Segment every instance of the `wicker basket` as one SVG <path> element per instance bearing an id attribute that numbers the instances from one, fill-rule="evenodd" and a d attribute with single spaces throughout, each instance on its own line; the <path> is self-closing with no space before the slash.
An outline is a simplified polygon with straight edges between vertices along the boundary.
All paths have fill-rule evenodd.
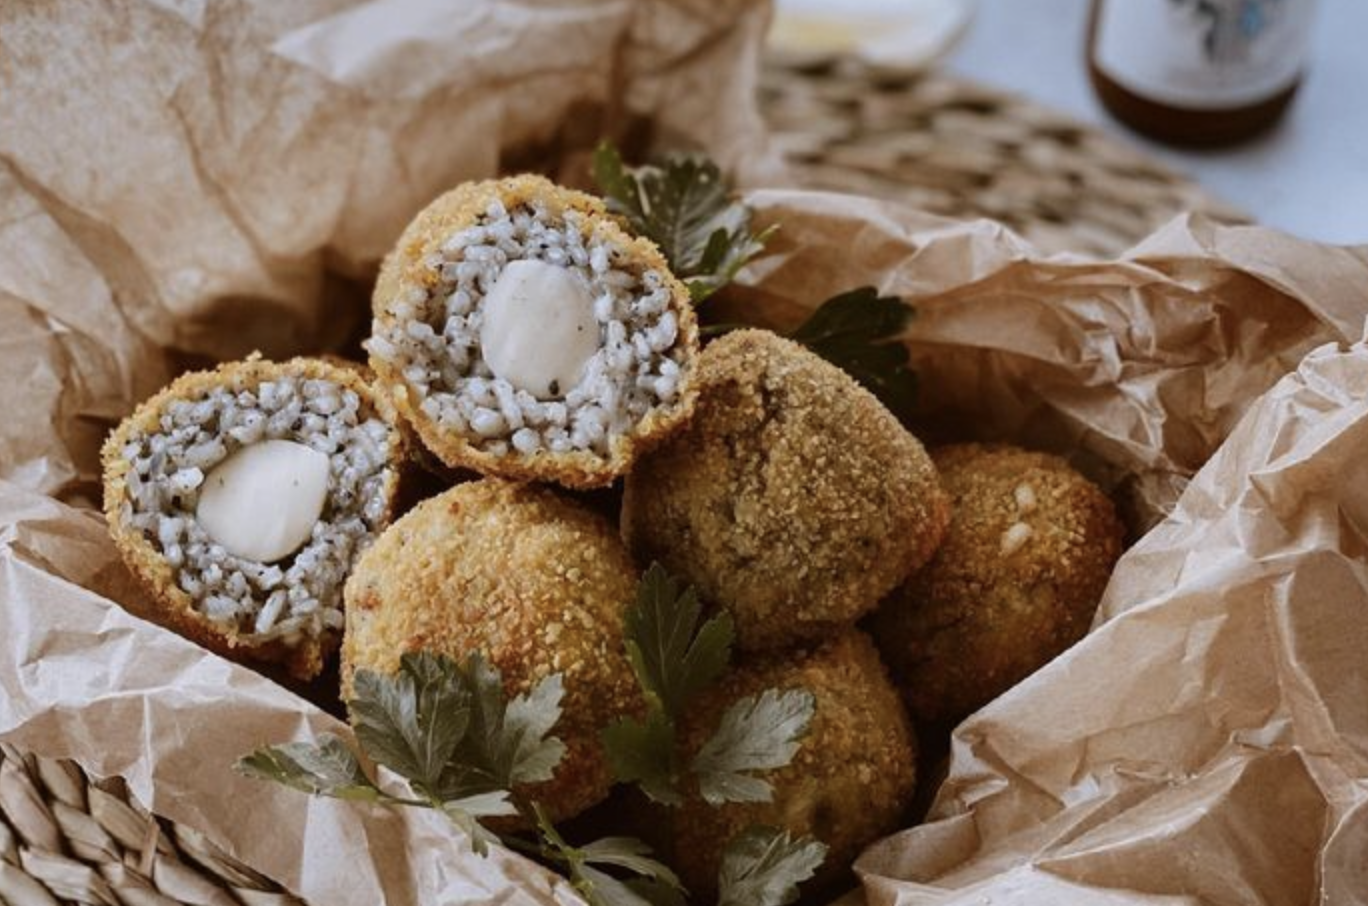
<path id="1" fill-rule="evenodd" d="M 763 101 L 781 144 L 805 185 L 897 198 L 938 214 L 954 217 L 990 217 L 1006 223 L 1045 250 L 1114 255 L 1180 211 L 1198 210 L 1231 220 L 1240 217 L 1191 184 L 1119 142 L 1026 101 L 940 75 L 922 76 L 875 70 L 850 60 L 772 60 L 764 76 Z M 119 779 L 94 782 L 72 763 L 41 758 L 0 747 L 0 903 L 24 906 L 81 903 L 108 906 L 166 906 L 174 903 L 261 906 L 301 902 L 270 881 L 223 853 L 193 830 L 152 817 L 132 799 Z"/>

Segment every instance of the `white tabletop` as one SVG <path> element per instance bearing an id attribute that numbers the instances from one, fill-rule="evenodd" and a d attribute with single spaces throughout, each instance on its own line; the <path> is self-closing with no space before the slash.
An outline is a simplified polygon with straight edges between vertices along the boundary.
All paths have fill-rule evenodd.
<path id="1" fill-rule="evenodd" d="M 1176 170 L 1192 176 L 1212 194 L 1249 213 L 1256 221 L 1311 239 L 1336 243 L 1368 244 L 1368 0 L 1320 0 L 1308 73 L 1289 112 L 1272 133 L 1224 151 L 1181 151 L 1141 138 L 1110 118 L 1091 91 L 1083 58 L 1088 0 L 978 0 L 974 19 L 961 42 L 940 65 L 950 72 L 1019 93 L 1136 143 Z M 857 0 L 856 6 L 894 14 L 907 0 Z M 804 0 L 779 0 L 780 11 Z M 827 10 L 843 9 L 845 5 L 829 4 Z"/>

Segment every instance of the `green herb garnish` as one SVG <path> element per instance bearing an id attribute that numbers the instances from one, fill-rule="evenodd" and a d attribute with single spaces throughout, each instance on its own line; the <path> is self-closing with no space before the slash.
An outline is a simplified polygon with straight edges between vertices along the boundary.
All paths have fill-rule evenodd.
<path id="1" fill-rule="evenodd" d="M 357 758 L 336 737 L 326 737 L 320 746 L 298 743 L 262 748 L 237 762 L 241 773 L 321 795 L 437 809 L 470 836 L 474 850 L 483 855 L 490 843 L 500 839 L 481 825 L 480 819 L 520 814 L 511 792 L 513 785 L 550 779 L 565 750 L 563 743 L 547 735 L 560 716 L 561 682 L 559 675 L 544 679 L 527 694 L 507 700 L 499 672 L 475 654 L 463 665 L 444 657 L 419 653 L 404 655 L 394 676 L 357 670 L 354 697 L 347 703 L 359 745 L 369 758 L 406 780 L 413 796 L 397 796 L 381 790 L 363 771 Z"/>
<path id="2" fill-rule="evenodd" d="M 690 701 L 720 677 L 729 662 L 734 632 L 730 615 L 722 614 L 699 625 L 702 607 L 693 588 L 684 588 L 658 564 L 651 565 L 640 583 L 637 601 L 626 617 L 626 642 L 629 658 L 649 706 L 645 718 L 623 718 L 604 732 L 605 749 L 617 781 L 636 784 L 649 798 L 664 805 L 682 804 L 685 768 L 680 762 L 676 727 Z M 686 767 L 698 784 L 699 793 L 710 803 L 769 801 L 773 790 L 767 782 L 745 772 L 783 767 L 791 761 L 815 711 L 815 699 L 809 691 L 803 690 L 769 691 L 737 701 L 723 715 L 717 729 Z"/>
<path id="3" fill-rule="evenodd" d="M 729 840 L 720 868 L 718 906 L 749 906 L 762 902 L 770 906 L 786 906 L 798 898 L 798 885 L 811 877 L 825 858 L 826 846 L 808 838 L 794 840 L 786 830 L 756 826 Z"/>
<path id="4" fill-rule="evenodd" d="M 274 781 L 304 792 L 347 800 L 370 801 L 390 800 L 394 798 L 377 788 L 365 773 L 353 752 L 336 735 L 322 734 L 320 744 L 293 743 L 263 748 L 241 759 L 236 766 L 241 773 L 259 779 Z"/>
<path id="5" fill-rule="evenodd" d="M 830 298 L 788 336 L 844 370 L 878 397 L 890 411 L 904 421 L 909 419 L 915 403 L 916 379 L 909 366 L 909 351 L 897 339 L 913 315 L 913 309 L 897 297 L 882 297 L 874 287 L 861 287 Z"/>
<path id="6" fill-rule="evenodd" d="M 408 790 L 399 795 L 381 787 L 342 739 L 324 734 L 318 744 L 294 743 L 261 748 L 237 762 L 238 772 L 316 795 L 396 806 L 436 809 L 468 836 L 475 852 L 484 856 L 493 842 L 538 858 L 563 871 L 591 906 L 683 906 L 686 896 L 677 878 L 640 839 L 610 836 L 581 845 L 570 844 L 557 830 L 540 804 L 521 797 L 514 788 L 551 779 L 566 749 L 551 733 L 561 714 L 561 675 L 545 678 L 524 695 L 507 697 L 499 671 L 477 654 L 462 663 L 438 655 L 405 654 L 393 676 L 359 669 L 348 707 L 359 746 L 367 758 L 403 779 Z M 628 655 L 649 704 L 646 719 L 618 721 L 603 734 L 615 772 L 656 792 L 658 801 L 682 801 L 674 724 L 690 700 L 719 677 L 729 661 L 732 638 L 731 619 L 717 616 L 699 625 L 702 610 L 695 593 L 654 565 L 639 584 L 638 601 L 628 617 Z M 733 705 L 690 768 L 709 802 L 767 800 L 769 785 L 745 772 L 788 764 L 813 713 L 813 696 L 801 690 L 778 693 L 771 690 Z M 728 845 L 719 880 L 731 906 L 782 906 L 807 863 L 825 851 L 819 843 L 749 828 Z M 535 837 L 490 830 L 483 819 L 520 816 Z"/>
<path id="7" fill-rule="evenodd" d="M 715 733 L 700 749 L 690 765 L 697 776 L 701 795 L 713 806 L 729 802 L 766 802 L 772 799 L 772 789 L 769 783 L 746 772 L 777 769 L 789 764 L 799 748 L 799 740 L 806 732 L 815 708 L 813 695 L 805 690 L 780 690 L 769 689 L 756 696 L 748 696 L 735 703 L 723 714 Z"/>
<path id="8" fill-rule="evenodd" d="M 717 165 L 701 155 L 671 155 L 659 165 L 625 166 L 617 149 L 605 141 L 596 148 L 593 161 L 594 178 L 611 211 L 624 217 L 633 231 L 657 243 L 674 273 L 687 284 L 696 304 L 730 282 L 747 262 L 760 253 L 776 226 L 756 234 L 751 232 L 752 209 L 734 198 Z M 908 422 L 915 401 L 916 383 L 906 348 L 897 340 L 914 311 L 899 298 L 882 296 L 872 287 L 861 287 L 827 299 L 790 337 L 844 370 L 873 393 L 900 419 Z M 747 325 L 707 323 L 700 328 L 707 339 Z"/>
<path id="9" fill-rule="evenodd" d="M 636 604 L 626 613 L 625 640 L 628 657 L 644 693 L 653 706 L 673 718 L 681 716 L 686 703 L 721 676 L 730 660 L 734 629 L 730 615 L 723 613 L 698 626 L 702 607 L 695 590 L 672 577 L 658 564 L 652 564 L 639 583 Z"/>
<path id="10" fill-rule="evenodd" d="M 774 228 L 756 234 L 750 230 L 751 208 L 734 200 L 729 187 L 716 164 L 701 155 L 678 154 L 667 156 L 659 165 L 625 166 L 616 148 L 603 141 L 593 155 L 593 176 L 611 211 L 625 218 L 634 232 L 657 243 L 674 274 L 685 283 L 695 304 L 704 300 L 731 281 L 742 267 L 760 252 Z"/>

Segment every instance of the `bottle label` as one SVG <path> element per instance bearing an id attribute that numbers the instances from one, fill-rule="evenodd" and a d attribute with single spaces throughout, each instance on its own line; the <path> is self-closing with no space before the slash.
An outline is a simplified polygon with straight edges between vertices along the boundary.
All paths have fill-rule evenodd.
<path id="1" fill-rule="evenodd" d="M 1204 110 L 1240 107 L 1266 100 L 1291 85 L 1302 69 L 1309 42 L 1314 0 L 1113 0 L 1099 4 L 1093 61 L 1104 74 L 1132 92 L 1153 101 L 1175 107 Z"/>

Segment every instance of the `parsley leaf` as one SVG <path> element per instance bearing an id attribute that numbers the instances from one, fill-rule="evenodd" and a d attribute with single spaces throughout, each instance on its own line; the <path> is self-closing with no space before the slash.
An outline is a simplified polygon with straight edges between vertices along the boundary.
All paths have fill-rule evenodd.
<path id="1" fill-rule="evenodd" d="M 481 824 L 479 819 L 483 817 L 500 817 L 518 815 L 517 809 L 510 800 L 508 791 L 499 790 L 441 802 L 440 809 L 452 824 L 466 833 L 471 840 L 472 850 L 478 855 L 486 855 L 490 846 L 501 841 L 499 837 Z"/>
<path id="2" fill-rule="evenodd" d="M 553 858 L 564 865 L 574 886 L 592 906 L 683 906 L 682 888 L 676 875 L 666 866 L 650 857 L 650 847 L 635 838 L 621 837 L 604 838 L 580 847 L 570 845 L 554 826 L 543 808 L 534 804 L 535 819 L 545 847 Z M 591 866 L 594 864 L 612 866 L 631 872 L 638 877 L 625 881 Z"/>
<path id="3" fill-rule="evenodd" d="M 695 590 L 672 577 L 657 563 L 649 568 L 639 584 L 636 605 L 626 615 L 626 643 L 628 656 L 643 690 L 650 701 L 659 705 L 670 718 L 679 718 L 685 703 L 720 676 L 729 662 L 734 632 L 731 618 L 727 613 L 709 620 L 699 629 L 698 624 L 702 609 Z"/>
<path id="4" fill-rule="evenodd" d="M 469 694 L 456 670 L 446 669 L 435 655 L 420 653 L 403 655 L 398 672 L 392 676 L 366 670 L 358 670 L 354 680 L 355 698 L 347 704 L 358 742 L 371 758 L 406 778 L 422 795 L 439 795 L 442 773 L 469 724 Z"/>
<path id="5" fill-rule="evenodd" d="M 699 626 L 703 608 L 693 587 L 686 587 L 657 563 L 648 568 L 638 585 L 637 600 L 625 616 L 625 644 L 627 655 L 649 708 L 644 718 L 623 718 L 604 729 L 603 742 L 615 780 L 637 784 L 650 799 L 663 804 L 679 805 L 684 800 L 679 789 L 680 772 L 676 751 L 676 721 L 689 701 L 721 676 L 730 659 L 734 631 L 731 616 L 724 614 L 710 619 Z"/>
<path id="6" fill-rule="evenodd" d="M 757 234 L 751 231 L 752 209 L 730 198 L 729 189 L 717 165 L 701 155 L 678 154 L 667 156 L 660 164 L 627 167 L 612 144 L 602 141 L 593 155 L 593 176 L 612 213 L 622 216 L 634 232 L 657 243 L 675 275 L 687 284 L 693 301 L 698 304 L 732 281 L 743 266 L 759 254 L 776 227 L 772 226 Z M 897 298 L 880 296 L 874 287 L 862 287 L 828 299 L 790 336 L 851 375 L 874 394 L 900 419 L 908 422 L 915 401 L 916 385 L 906 348 L 896 340 L 912 315 L 912 309 Z M 703 325 L 704 336 L 717 336 L 739 325 Z"/>
<path id="7" fill-rule="evenodd" d="M 418 798 L 404 798 L 381 791 L 365 775 L 356 756 L 337 737 L 324 737 L 321 746 L 299 743 L 262 749 L 239 761 L 238 769 L 250 776 L 279 782 L 310 793 L 441 810 L 455 826 L 467 831 L 476 852 L 483 855 L 498 837 L 480 824 L 480 819 L 520 814 L 511 792 L 515 785 L 550 780 L 566 749 L 561 741 L 548 735 L 560 716 L 563 690 L 559 674 L 543 680 L 528 693 L 507 700 L 499 671 L 475 654 L 463 665 L 443 656 L 420 653 L 403 655 L 398 670 L 393 676 L 360 669 L 354 679 L 354 697 L 347 703 L 359 744 L 369 757 L 405 778 Z"/>
<path id="8" fill-rule="evenodd" d="M 550 780 L 565 751 L 564 743 L 548 734 L 560 716 L 563 687 L 559 673 L 544 679 L 527 694 L 506 700 L 500 673 L 477 653 L 468 660 L 464 674 L 471 696 L 469 728 L 455 749 L 453 759 L 443 774 L 440 790 L 443 799 L 452 799 L 501 790 L 510 790 L 514 785 Z"/>
<path id="9" fill-rule="evenodd" d="M 276 782 L 305 792 L 352 800 L 373 801 L 382 798 L 383 794 L 364 773 L 354 753 L 336 736 L 324 734 L 320 744 L 292 743 L 261 748 L 238 761 L 234 768 L 245 776 Z"/>
<path id="10" fill-rule="evenodd" d="M 786 906 L 798 898 L 798 885 L 812 876 L 825 857 L 827 848 L 821 843 L 806 837 L 794 840 L 787 831 L 765 827 L 752 827 L 733 838 L 725 848 L 719 872 L 719 891 L 718 906 Z"/>
<path id="11" fill-rule="evenodd" d="M 617 866 L 649 879 L 662 882 L 671 887 L 678 889 L 680 885 L 679 879 L 671 869 L 650 857 L 651 850 L 649 846 L 636 838 L 624 837 L 607 837 L 596 840 L 577 849 L 580 857 L 585 863 Z"/>
<path id="12" fill-rule="evenodd" d="M 625 166 L 616 148 L 603 141 L 593 155 L 593 176 L 611 211 L 624 217 L 633 231 L 657 243 L 675 275 L 687 285 L 694 303 L 702 301 L 732 280 L 737 272 L 762 250 L 772 229 L 755 235 L 750 229 L 751 209 L 729 198 L 729 189 L 717 165 L 701 155 L 668 155 L 660 165 Z"/>
<path id="13" fill-rule="evenodd" d="M 913 310 L 899 298 L 880 296 L 875 287 L 862 287 L 835 296 L 825 302 L 789 336 L 845 371 L 877 396 L 892 413 L 905 422 L 910 418 L 915 401 L 916 387 L 915 375 L 909 368 L 909 351 L 897 338 L 913 315 Z"/>
<path id="14" fill-rule="evenodd" d="M 807 690 L 798 689 L 783 691 L 768 689 L 757 696 L 747 696 L 734 704 L 724 713 L 715 734 L 703 745 L 692 762 L 692 768 L 698 777 L 700 793 L 713 806 L 729 802 L 764 802 L 771 800 L 772 790 L 768 782 L 744 773 L 748 771 L 775 769 L 787 765 L 796 753 L 815 711 L 815 697 Z"/>
<path id="15" fill-rule="evenodd" d="M 648 709 L 645 718 L 623 718 L 606 728 L 601 737 L 616 781 L 636 784 L 651 800 L 671 806 L 683 803 L 676 723 L 688 703 L 723 674 L 729 662 L 734 631 L 730 615 L 723 614 L 698 625 L 703 610 L 695 591 L 673 578 L 658 563 L 652 564 L 639 582 L 637 600 L 625 617 L 627 655 L 647 699 Z M 768 801 L 773 793 L 768 783 L 747 773 L 781 767 L 791 762 L 815 709 L 815 698 L 805 690 L 768 690 L 735 703 L 724 713 L 713 736 L 702 746 L 689 765 L 702 796 L 714 806 L 727 802 Z"/>
<path id="16" fill-rule="evenodd" d="M 623 718 L 608 726 L 603 733 L 604 747 L 613 776 L 619 782 L 636 784 L 650 799 L 661 804 L 680 805 L 684 800 L 678 788 L 678 769 L 675 756 L 675 728 L 672 722 L 661 710 L 652 708 L 645 719 Z"/>

